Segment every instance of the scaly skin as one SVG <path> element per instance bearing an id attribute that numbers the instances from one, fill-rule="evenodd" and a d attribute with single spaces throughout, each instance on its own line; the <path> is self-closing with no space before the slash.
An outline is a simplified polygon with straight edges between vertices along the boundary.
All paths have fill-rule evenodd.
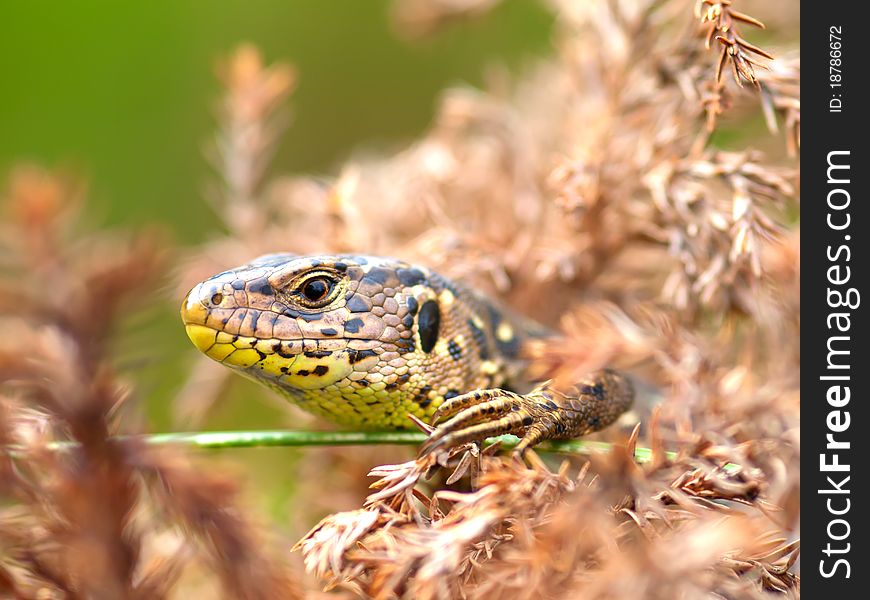
<path id="1" fill-rule="evenodd" d="M 264 256 L 251 263 L 217 275 L 195 286 L 185 299 L 181 310 L 187 333 L 195 346 L 209 357 L 276 390 L 306 410 L 345 425 L 374 429 L 410 428 L 409 414 L 436 422 L 450 417 L 435 429 L 421 451 L 428 452 L 503 433 L 512 433 L 523 438 L 519 452 L 542 440 L 574 437 L 606 427 L 631 405 L 634 393 L 628 380 L 611 370 L 600 372 L 564 391 L 544 385 L 523 396 L 500 388 L 520 384 L 525 364 L 519 352 L 525 340 L 547 335 L 540 327 L 507 314 L 483 297 L 428 270 L 393 259 L 358 255 L 298 256 L 281 254 Z"/>

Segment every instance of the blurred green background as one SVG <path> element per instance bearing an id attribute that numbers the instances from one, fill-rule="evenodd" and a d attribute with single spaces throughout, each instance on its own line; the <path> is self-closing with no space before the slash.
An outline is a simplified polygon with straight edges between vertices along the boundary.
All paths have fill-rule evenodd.
<path id="1" fill-rule="evenodd" d="M 21 2 L 0 4 L 0 169 L 6 174 L 11 163 L 24 159 L 55 165 L 72 165 L 88 176 L 92 208 L 103 223 L 138 223 L 155 220 L 169 224 L 184 242 L 199 241 L 218 224 L 202 200 L 202 188 L 212 174 L 201 152 L 213 129 L 214 108 L 219 89 L 214 73 L 216 62 L 243 41 L 258 45 L 268 61 L 291 61 L 299 72 L 299 85 L 292 99 L 293 123 L 274 164 L 279 172 L 328 172 L 356 147 L 389 147 L 417 135 L 430 120 L 439 91 L 456 82 L 480 83 L 486 66 L 494 64 L 516 66 L 549 50 L 550 17 L 538 2 L 510 0 L 482 20 L 457 25 L 430 39 L 410 42 L 394 34 L 389 18 L 389 2 L 382 0 L 222 0 L 156 0 L 148 2 L 93 0 L 86 2 Z"/>
<path id="2" fill-rule="evenodd" d="M 390 150 L 416 137 L 430 122 L 441 90 L 457 83 L 481 84 L 487 66 L 506 66 L 514 71 L 550 51 L 551 16 L 533 0 L 508 0 L 483 20 L 460 23 L 424 40 L 410 41 L 394 34 L 387 0 L 224 0 L 156 0 L 148 2 L 87 1 L 0 3 L 0 176 L 4 181 L 12 164 L 30 160 L 51 167 L 72 167 L 89 182 L 89 219 L 92 227 L 161 224 L 181 245 L 202 242 L 221 227 L 203 199 L 203 188 L 215 178 L 202 152 L 214 129 L 214 109 L 220 90 L 215 74 L 215 63 L 244 41 L 259 46 L 267 62 L 279 60 L 294 64 L 300 80 L 291 101 L 293 123 L 281 144 L 272 171 L 284 173 L 331 173 L 350 153 L 361 148 Z M 194 360 L 201 360 L 184 335 L 174 302 L 167 301 L 133 317 L 121 338 L 120 361 L 134 377 L 153 432 L 173 428 L 171 404 Z M 301 453 L 291 449 L 235 451 L 229 455 L 248 475 L 251 498 L 280 522 L 286 521 L 287 502 L 293 492 L 293 463 Z M 273 428 L 290 426 L 285 412 L 262 400 L 261 388 L 236 378 L 230 396 L 207 421 L 205 429 Z"/>

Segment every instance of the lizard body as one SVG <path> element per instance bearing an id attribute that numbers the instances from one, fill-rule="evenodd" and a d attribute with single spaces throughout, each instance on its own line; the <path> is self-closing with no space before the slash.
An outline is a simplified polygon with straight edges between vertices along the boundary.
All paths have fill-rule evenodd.
<path id="1" fill-rule="evenodd" d="M 282 393 L 304 409 L 340 424 L 373 429 L 398 429 L 410 427 L 409 413 L 426 420 L 450 418 L 433 432 L 428 447 L 455 444 L 505 432 L 526 436 L 522 449 L 542 439 L 574 437 L 610 424 L 631 404 L 633 393 L 630 383 L 618 373 L 603 370 L 565 391 L 542 386 L 523 396 L 501 388 L 520 385 L 526 364 L 520 350 L 527 339 L 548 335 L 542 327 L 507 312 L 484 297 L 427 269 L 390 258 L 354 255 L 299 256 L 276 253 L 219 274 L 193 287 L 184 301 L 181 314 L 190 340 L 204 354 Z"/>

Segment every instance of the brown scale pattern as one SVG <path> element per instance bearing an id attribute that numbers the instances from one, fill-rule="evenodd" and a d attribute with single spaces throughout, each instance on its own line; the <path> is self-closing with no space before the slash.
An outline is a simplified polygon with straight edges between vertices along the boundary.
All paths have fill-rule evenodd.
<path id="1" fill-rule="evenodd" d="M 573 437 L 605 427 L 630 406 L 634 394 L 626 378 L 611 371 L 601 372 L 565 391 L 540 386 L 525 396 L 499 388 L 521 379 L 525 365 L 518 352 L 524 340 L 544 335 L 544 331 L 504 312 L 483 297 L 426 269 L 393 259 L 367 256 L 310 256 L 270 255 L 243 266 L 219 274 L 193 287 L 182 305 L 182 316 L 190 338 L 204 354 L 278 391 L 307 410 L 348 426 L 375 428 L 409 428 L 409 415 L 436 420 L 451 417 L 436 428 L 424 449 L 451 446 L 501 433 L 513 433 L 525 438 L 521 450 L 541 440 Z"/>

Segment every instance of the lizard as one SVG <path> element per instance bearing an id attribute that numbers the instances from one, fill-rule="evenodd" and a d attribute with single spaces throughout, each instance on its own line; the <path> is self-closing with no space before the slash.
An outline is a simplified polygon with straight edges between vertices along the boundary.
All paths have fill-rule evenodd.
<path id="1" fill-rule="evenodd" d="M 543 327 L 513 313 L 469 287 L 450 280 L 425 267 L 391 258 L 351 254 L 315 255 L 271 254 L 218 274 L 192 287 L 182 303 L 181 314 L 189 340 L 205 355 L 279 392 L 302 408 L 339 424 L 367 429 L 404 429 L 411 426 L 410 415 L 435 425 L 420 450 L 421 455 L 502 434 L 514 434 L 521 439 L 514 451 L 521 455 L 540 441 L 575 438 L 607 427 L 632 405 L 634 390 L 629 378 L 611 369 L 598 370 L 570 386 L 557 387 L 548 382 L 520 394 L 528 361 L 521 350 L 527 341 L 554 335 Z"/>

